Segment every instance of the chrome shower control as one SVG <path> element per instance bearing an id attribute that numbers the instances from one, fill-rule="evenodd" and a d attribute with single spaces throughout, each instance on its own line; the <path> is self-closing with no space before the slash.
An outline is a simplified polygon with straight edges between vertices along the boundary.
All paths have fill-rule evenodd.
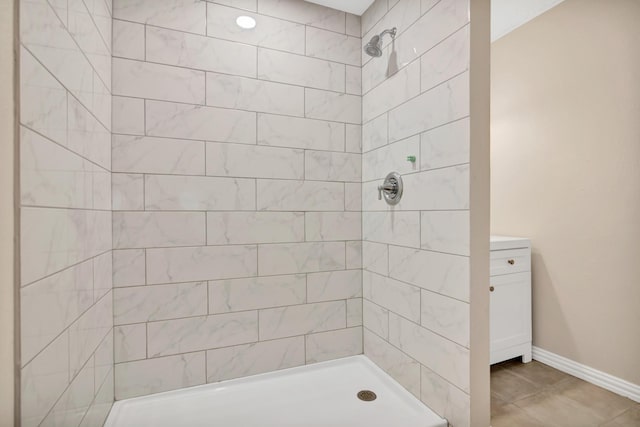
<path id="1" fill-rule="evenodd" d="M 383 195 L 386 202 L 390 205 L 396 205 L 400 200 L 402 196 L 403 190 L 403 185 L 401 175 L 395 172 L 390 172 L 386 177 L 382 185 L 378 185 L 378 200 L 382 199 Z"/>

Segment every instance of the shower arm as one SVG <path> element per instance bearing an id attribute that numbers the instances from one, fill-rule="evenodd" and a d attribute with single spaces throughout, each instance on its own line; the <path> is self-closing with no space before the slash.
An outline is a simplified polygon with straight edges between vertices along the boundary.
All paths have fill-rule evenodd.
<path id="1" fill-rule="evenodd" d="M 379 36 L 381 40 L 385 34 L 389 34 L 393 40 L 394 39 L 395 39 L 397 28 L 395 27 L 391 28 L 393 29 L 388 29 L 384 30 Z"/>

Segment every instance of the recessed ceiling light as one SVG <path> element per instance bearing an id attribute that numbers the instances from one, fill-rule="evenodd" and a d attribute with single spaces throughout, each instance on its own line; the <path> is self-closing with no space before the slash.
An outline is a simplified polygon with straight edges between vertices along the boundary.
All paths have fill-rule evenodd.
<path id="1" fill-rule="evenodd" d="M 249 16 L 239 16 L 236 20 L 237 25 L 241 28 L 246 29 L 251 29 L 255 28 L 256 24 L 256 20 L 253 18 Z"/>

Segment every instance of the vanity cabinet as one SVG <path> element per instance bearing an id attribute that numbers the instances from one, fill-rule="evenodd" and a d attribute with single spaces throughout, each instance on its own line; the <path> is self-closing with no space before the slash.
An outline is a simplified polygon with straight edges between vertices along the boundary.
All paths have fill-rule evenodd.
<path id="1" fill-rule="evenodd" d="M 529 239 L 501 236 L 491 236 L 490 255 L 490 363 L 493 364 L 516 357 L 521 356 L 524 363 L 530 362 L 532 355 L 531 296 L 531 245 Z"/>

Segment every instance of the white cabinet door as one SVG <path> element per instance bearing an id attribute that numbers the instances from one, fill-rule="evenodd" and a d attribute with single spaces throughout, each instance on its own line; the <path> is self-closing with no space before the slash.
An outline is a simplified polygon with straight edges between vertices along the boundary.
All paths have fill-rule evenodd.
<path id="1" fill-rule="evenodd" d="M 492 353 L 496 352 L 531 341 L 531 292 L 530 273 L 526 272 L 490 277 L 490 286 L 494 287 L 490 294 L 490 348 Z"/>

